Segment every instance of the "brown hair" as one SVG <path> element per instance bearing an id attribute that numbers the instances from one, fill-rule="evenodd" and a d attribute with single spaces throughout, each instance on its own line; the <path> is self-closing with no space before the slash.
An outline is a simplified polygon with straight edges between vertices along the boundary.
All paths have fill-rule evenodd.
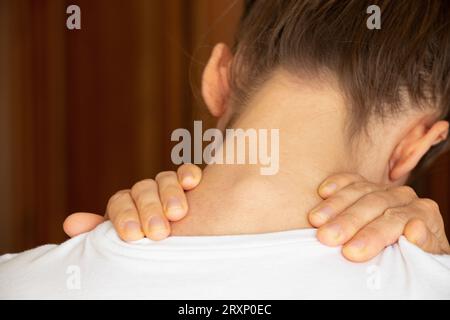
<path id="1" fill-rule="evenodd" d="M 234 51 L 235 57 L 232 70 L 233 99 L 243 105 L 251 95 L 270 75 L 278 66 L 294 72 L 300 70 L 311 72 L 330 71 L 337 76 L 351 107 L 351 128 L 353 133 L 364 128 L 369 118 L 376 116 L 381 119 L 394 116 L 407 108 L 435 107 L 441 119 L 447 119 L 450 105 L 450 1 L 428 0 L 413 1 L 409 0 L 395 0 L 389 1 L 369 0 L 246 0 L 245 9 L 237 35 Z M 366 25 L 368 17 L 367 9 L 370 5 L 378 5 L 381 10 L 381 29 L 370 30 Z M 429 153 L 428 158 L 441 151 L 445 147 L 443 142 Z M 404 97 L 403 93 L 407 93 L 408 104 L 402 103 Z"/>

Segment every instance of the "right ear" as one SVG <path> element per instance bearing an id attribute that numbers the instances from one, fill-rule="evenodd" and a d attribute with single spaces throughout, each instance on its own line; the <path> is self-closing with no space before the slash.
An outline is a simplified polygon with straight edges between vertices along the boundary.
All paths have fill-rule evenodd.
<path id="1" fill-rule="evenodd" d="M 228 106 L 228 102 L 230 94 L 230 87 L 229 83 L 230 79 L 230 67 L 233 57 L 232 53 L 226 45 L 222 43 L 218 43 L 214 48 L 203 74 L 202 85 L 202 95 L 207 106 L 212 115 L 216 117 L 221 117 L 226 113 Z"/>

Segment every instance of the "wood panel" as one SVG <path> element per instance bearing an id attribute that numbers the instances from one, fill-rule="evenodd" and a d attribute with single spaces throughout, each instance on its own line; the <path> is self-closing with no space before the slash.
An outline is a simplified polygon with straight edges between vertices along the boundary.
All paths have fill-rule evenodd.
<path id="1" fill-rule="evenodd" d="M 450 237 L 450 153 L 448 152 L 437 159 L 435 163 L 424 173 L 424 175 L 419 177 L 418 181 L 413 184 L 414 189 L 416 190 L 419 196 L 433 199 L 438 203 L 443 217 L 446 228 L 446 234 Z"/>
<path id="2" fill-rule="evenodd" d="M 0 1 L 0 95 L 0 202 L 2 205 L 0 208 L 0 252 L 4 252 L 8 249 L 14 247 L 14 220 L 12 194 L 12 163 L 11 150 L 12 146 L 11 125 L 11 111 L 8 107 L 11 103 L 10 86 L 10 82 L 7 75 L 10 75 L 10 67 L 11 53 L 9 49 L 10 38 L 11 34 L 10 29 L 9 3 Z"/>
<path id="3" fill-rule="evenodd" d="M 8 73 L 3 75 L 3 79 L 8 82 L 8 101 L 3 107 L 8 108 L 10 142 L 7 147 L 11 158 L 9 181 L 3 182 L 10 191 L 9 207 L 12 213 L 9 229 L 15 235 L 15 239 L 10 239 L 10 249 L 18 250 L 54 239 L 60 239 L 62 234 L 60 227 L 48 221 L 61 221 L 65 211 L 65 170 L 61 165 L 64 161 L 64 124 L 64 83 L 64 49 L 60 24 L 66 20 L 59 13 L 63 8 L 63 3 L 50 1 L 31 2 L 20 0 L 1 3 L 3 11 L 8 17 L 5 21 L 8 34 L 6 46 L 8 53 L 7 59 Z"/>

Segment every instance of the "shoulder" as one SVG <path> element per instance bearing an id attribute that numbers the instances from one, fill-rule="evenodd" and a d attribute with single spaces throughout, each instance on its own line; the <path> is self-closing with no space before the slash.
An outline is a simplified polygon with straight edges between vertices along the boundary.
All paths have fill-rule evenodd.
<path id="1" fill-rule="evenodd" d="M 408 277 L 408 285 L 410 292 L 414 293 L 414 297 L 418 297 L 426 299 L 435 299 L 450 298 L 450 255 L 436 255 L 427 253 L 410 242 L 403 237 L 401 237 L 398 244 L 398 264 L 392 267 L 398 272 L 403 272 Z"/>
<path id="2" fill-rule="evenodd" d="M 41 246 L 16 254 L 7 254 L 0 257 L 0 299 L 9 299 L 33 297 L 39 297 L 41 293 L 45 296 L 51 297 L 50 293 L 60 285 L 65 287 L 68 269 L 71 265 L 76 264 L 80 257 L 82 256 L 88 234 L 84 234 L 68 240 L 59 245 L 50 244 Z"/>

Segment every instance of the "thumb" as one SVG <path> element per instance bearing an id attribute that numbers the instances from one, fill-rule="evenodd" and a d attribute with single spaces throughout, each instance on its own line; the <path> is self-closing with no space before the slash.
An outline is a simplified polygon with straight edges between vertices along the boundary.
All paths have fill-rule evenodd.
<path id="1" fill-rule="evenodd" d="M 435 235 L 431 232 L 423 221 L 419 219 L 411 219 L 406 225 L 404 231 L 404 236 L 411 242 L 423 250 L 429 253 L 434 254 L 441 254 L 445 253 L 441 246 L 439 241 Z"/>
<path id="2" fill-rule="evenodd" d="M 74 213 L 68 216 L 65 220 L 63 224 L 63 229 L 66 234 L 71 238 L 90 231 L 100 224 L 104 222 L 106 218 L 97 214 L 89 213 L 77 212 L 79 213 Z"/>

